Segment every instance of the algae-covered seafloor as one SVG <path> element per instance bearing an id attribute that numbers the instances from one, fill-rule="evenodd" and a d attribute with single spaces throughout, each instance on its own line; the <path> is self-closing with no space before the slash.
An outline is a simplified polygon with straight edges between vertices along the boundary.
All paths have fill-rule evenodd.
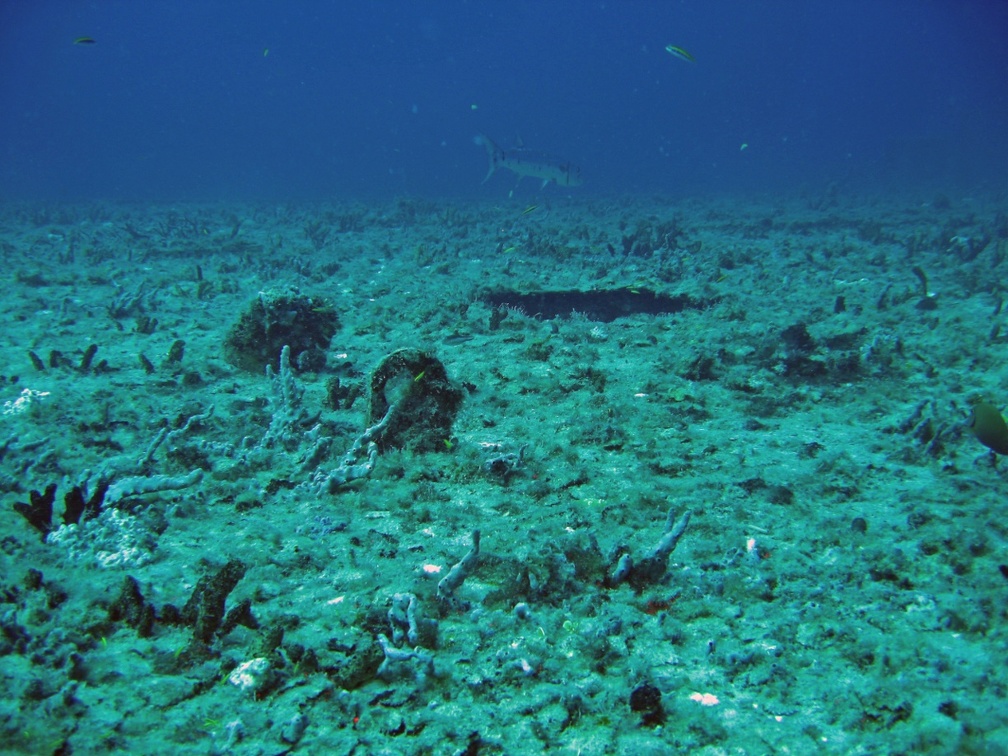
<path id="1" fill-rule="evenodd" d="M 299 206 L 7 206 L 0 217 L 3 268 L 0 651 L 2 744 L 6 752 L 489 754 L 1003 752 L 1008 746 L 1006 469 L 968 427 L 972 404 L 1008 405 L 1005 293 L 1008 211 L 1003 199 L 934 196 L 893 199 L 828 195 L 760 200 L 545 201 L 539 207 L 422 202 Z"/>

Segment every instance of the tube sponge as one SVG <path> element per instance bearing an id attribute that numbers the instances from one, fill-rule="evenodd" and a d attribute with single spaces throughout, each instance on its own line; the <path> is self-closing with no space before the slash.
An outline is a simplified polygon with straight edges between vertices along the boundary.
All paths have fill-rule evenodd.
<path id="1" fill-rule="evenodd" d="M 974 405 L 969 424 L 978 440 L 987 447 L 998 454 L 1008 455 L 1008 426 L 996 407 L 986 402 L 981 401 Z"/>

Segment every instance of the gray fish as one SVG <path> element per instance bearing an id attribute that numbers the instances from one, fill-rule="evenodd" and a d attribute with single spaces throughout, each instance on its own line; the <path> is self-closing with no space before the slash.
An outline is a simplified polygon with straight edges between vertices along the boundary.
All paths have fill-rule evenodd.
<path id="1" fill-rule="evenodd" d="M 582 182 L 580 168 L 567 161 L 563 161 L 545 154 L 529 150 L 521 146 L 513 149 L 504 150 L 486 136 L 479 136 L 476 141 L 484 145 L 488 154 L 489 168 L 483 184 L 499 169 L 503 168 L 511 171 L 521 178 L 528 176 L 543 180 L 541 188 L 552 181 L 561 186 L 579 186 Z"/>

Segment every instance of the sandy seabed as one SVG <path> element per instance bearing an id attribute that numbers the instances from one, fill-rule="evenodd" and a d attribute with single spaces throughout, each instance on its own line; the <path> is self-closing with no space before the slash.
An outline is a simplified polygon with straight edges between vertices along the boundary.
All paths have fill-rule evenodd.
<path id="1" fill-rule="evenodd" d="M 404 200 L 382 204 L 85 206 L 8 205 L 0 209 L 3 274 L 0 397 L 0 564 L 0 742 L 8 753 L 703 754 L 1008 753 L 1008 501 L 1008 471 L 967 426 L 972 403 L 1008 404 L 1008 331 L 1002 306 L 1008 246 L 1008 205 L 1003 198 L 845 196 L 685 200 L 653 198 L 485 204 Z M 425 449 L 399 448 L 366 431 L 373 370 L 402 347 L 442 363 L 462 402 L 455 418 L 399 417 L 401 422 L 452 424 Z M 335 322 L 331 343 L 300 363 L 244 370 L 227 346 L 244 314 L 263 302 L 305 302 Z M 422 370 L 401 378 L 389 402 L 429 385 Z M 688 511 L 691 519 L 668 558 L 658 545 Z M 74 525 L 63 515 L 67 494 L 92 503 Z M 52 530 L 25 515 L 44 507 L 49 491 Z M 438 584 L 461 562 L 463 581 L 438 591 Z M 294 309 L 270 336 L 305 322 Z M 464 561 L 479 530 L 479 556 Z"/>

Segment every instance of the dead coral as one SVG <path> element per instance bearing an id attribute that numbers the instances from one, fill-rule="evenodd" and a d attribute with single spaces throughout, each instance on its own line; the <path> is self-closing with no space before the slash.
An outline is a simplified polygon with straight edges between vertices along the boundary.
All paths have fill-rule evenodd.
<path id="1" fill-rule="evenodd" d="M 452 426 L 464 394 L 449 378 L 443 364 L 431 354 L 417 349 L 407 348 L 391 353 L 382 360 L 371 375 L 367 425 L 372 426 L 386 416 L 391 405 L 401 403 L 378 440 L 381 449 L 396 448 L 418 452 L 446 450 L 445 441 L 450 439 Z"/>
<path id="2" fill-rule="evenodd" d="M 224 353 L 229 362 L 245 371 L 261 373 L 267 365 L 273 362 L 285 345 L 290 347 L 292 364 L 297 371 L 316 371 L 324 367 L 326 360 L 325 352 L 339 325 L 337 315 L 331 304 L 322 298 L 306 296 L 290 290 L 261 292 L 231 328 L 224 342 Z"/>

